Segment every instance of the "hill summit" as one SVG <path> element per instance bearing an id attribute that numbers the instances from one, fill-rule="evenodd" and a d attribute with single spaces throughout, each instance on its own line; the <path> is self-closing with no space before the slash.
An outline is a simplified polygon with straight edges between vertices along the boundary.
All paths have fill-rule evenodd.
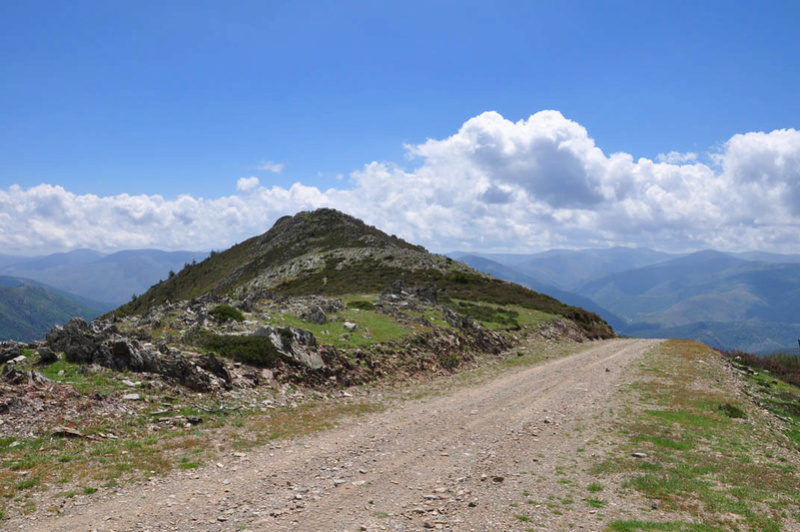
<path id="1" fill-rule="evenodd" d="M 261 296 L 268 292 L 283 296 L 365 294 L 381 293 L 398 280 L 413 286 L 431 286 L 444 298 L 505 305 L 510 304 L 561 316 L 575 322 L 589 338 L 607 338 L 615 335 L 607 323 L 594 313 L 566 305 L 553 298 L 493 277 L 447 257 L 429 253 L 423 248 L 386 233 L 353 217 L 332 209 L 324 208 L 280 218 L 269 231 L 238 244 L 223 252 L 214 252 L 204 261 L 190 265 L 113 312 L 118 316 L 141 314 L 169 302 L 210 296 L 214 297 L 229 296 L 237 300 Z"/>

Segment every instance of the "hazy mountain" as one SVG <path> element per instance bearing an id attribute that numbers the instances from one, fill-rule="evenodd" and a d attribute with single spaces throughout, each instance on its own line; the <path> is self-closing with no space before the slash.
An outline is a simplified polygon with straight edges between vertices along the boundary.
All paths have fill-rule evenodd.
<path id="1" fill-rule="evenodd" d="M 794 254 L 790 254 L 788 255 L 764 252 L 750 251 L 752 252 L 735 253 L 731 255 L 747 260 L 754 261 L 759 261 L 771 263 L 800 263 L 800 255 Z"/>
<path id="2" fill-rule="evenodd" d="M 699 322 L 677 327 L 658 328 L 647 324 L 640 324 L 627 330 L 627 334 L 639 337 L 658 338 L 679 338 L 695 340 L 716 348 L 732 351 L 738 350 L 750 353 L 760 353 L 765 354 L 777 352 L 789 352 L 796 353 L 800 336 L 800 324 L 796 323 L 764 322 L 752 321 L 719 323 L 713 322 Z"/>
<path id="3" fill-rule="evenodd" d="M 631 321 L 622 331 L 627 333 L 652 336 L 675 335 L 706 341 L 718 347 L 756 350 L 761 351 L 796 347 L 795 324 L 800 324 L 800 264 L 755 262 L 713 251 L 704 251 L 658 264 L 606 276 L 585 284 L 577 292 Z"/>
<path id="4" fill-rule="evenodd" d="M 703 251 L 685 255 L 672 255 L 645 249 L 611 248 L 591 250 L 557 250 L 531 255 L 480 255 L 484 257 L 495 257 L 498 264 L 470 258 L 468 253 L 455 254 L 476 267 L 544 292 L 564 301 L 591 309 L 609 320 L 618 332 L 639 336 L 688 338 L 706 342 L 716 347 L 764 352 L 780 349 L 795 349 L 800 315 L 800 256 L 757 252 L 729 254 L 712 251 Z M 595 306 L 583 304 L 565 295 L 564 291 L 589 299 Z M 563 292 L 556 292 L 546 286 L 554 286 Z"/>
<path id="5" fill-rule="evenodd" d="M 159 281 L 168 277 L 170 271 L 174 272 L 183 268 L 185 264 L 204 259 L 209 254 L 205 252 L 168 252 L 156 250 L 146 250 L 124 251 L 107 255 L 91 250 L 77 250 L 66 253 L 59 253 L 38 257 L 9 257 L 7 263 L 0 259 L 0 274 L 22 277 L 35 280 L 70 293 L 94 300 L 107 302 L 115 306 L 130 300 L 133 294 L 140 294 Z"/>
<path id="6" fill-rule="evenodd" d="M 0 340 L 32 341 L 41 339 L 54 325 L 63 324 L 77 316 L 90 320 L 110 309 L 108 305 L 76 297 L 34 281 L 15 277 L 0 276 Z"/>
<path id="7" fill-rule="evenodd" d="M 471 256 L 484 257 L 508 267 L 527 278 L 574 293 L 576 288 L 595 278 L 672 259 L 678 256 L 643 248 L 631 248 L 615 247 L 606 249 L 573 250 L 559 249 L 527 255 L 511 254 L 492 254 L 457 252 L 447 253 L 452 257 L 460 260 L 464 257 Z"/>
<path id="8" fill-rule="evenodd" d="M 599 315 L 617 331 L 626 326 L 626 321 L 608 310 L 601 307 L 588 298 L 541 282 L 520 272 L 513 268 L 494 261 L 485 257 L 472 255 L 462 255 L 459 260 L 476 269 L 502 279 L 516 283 L 559 300 L 568 305 L 576 306 L 595 313 Z"/>

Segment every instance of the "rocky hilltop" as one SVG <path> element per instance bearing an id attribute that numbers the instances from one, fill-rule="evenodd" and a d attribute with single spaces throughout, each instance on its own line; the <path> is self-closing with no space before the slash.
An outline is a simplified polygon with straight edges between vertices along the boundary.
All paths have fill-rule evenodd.
<path id="1" fill-rule="evenodd" d="M 284 296 L 308 295 L 339 296 L 346 294 L 378 294 L 395 281 L 402 280 L 412 286 L 431 286 L 444 297 L 501 304 L 514 304 L 560 316 L 577 324 L 589 338 L 607 338 L 615 335 L 607 323 L 595 314 L 564 304 L 553 298 L 495 278 L 448 257 L 428 253 L 425 249 L 383 232 L 355 218 L 332 209 L 320 209 L 280 218 L 268 232 L 236 245 L 223 253 L 214 253 L 202 262 L 187 266 L 177 274 L 155 285 L 150 290 L 113 312 L 114 317 L 141 314 L 170 301 L 190 300 L 194 298 L 227 296 L 240 301 L 255 300 L 269 293 Z"/>

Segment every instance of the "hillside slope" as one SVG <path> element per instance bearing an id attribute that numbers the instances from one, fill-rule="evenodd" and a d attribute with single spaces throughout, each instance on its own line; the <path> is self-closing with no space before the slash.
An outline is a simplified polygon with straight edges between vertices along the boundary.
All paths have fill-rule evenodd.
<path id="1" fill-rule="evenodd" d="M 622 332 L 641 336 L 689 338 L 704 342 L 715 347 L 760 352 L 794 349 L 800 328 L 800 265 L 795 263 L 771 264 L 746 260 L 722 253 L 705 251 L 658 264 L 607 276 L 588 283 L 578 290 L 581 294 L 629 320 L 629 325 L 621 328 Z"/>
<path id="2" fill-rule="evenodd" d="M 487 273 L 501 279 L 515 283 L 554 298 L 566 304 L 584 309 L 600 316 L 617 331 L 624 329 L 626 325 L 625 320 L 597 304 L 589 298 L 546 284 L 524 274 L 515 269 L 481 256 L 465 254 L 459 258 L 460 261 L 482 272 Z"/>
<path id="3" fill-rule="evenodd" d="M 91 320 L 110 308 L 108 306 L 74 297 L 31 280 L 5 276 L 0 276 L 0 340 L 15 340 L 25 342 L 43 339 L 45 335 L 53 326 L 66 323 L 75 316 Z"/>
<path id="4" fill-rule="evenodd" d="M 446 257 L 429 253 L 423 248 L 386 234 L 360 220 L 331 209 L 320 209 L 279 219 L 267 233 L 250 239 L 194 265 L 188 265 L 177 274 L 154 286 L 144 294 L 114 312 L 118 316 L 140 314 L 169 301 L 188 300 L 208 294 L 217 296 L 230 295 L 238 299 L 269 292 L 290 296 L 307 295 L 336 296 L 346 294 L 360 294 L 381 293 L 397 280 L 416 286 L 429 285 L 435 287 L 440 298 L 479 301 L 502 305 L 511 304 L 562 316 L 577 323 L 592 338 L 613 337 L 613 331 L 602 318 L 583 309 L 566 305 L 553 298 L 493 277 Z"/>

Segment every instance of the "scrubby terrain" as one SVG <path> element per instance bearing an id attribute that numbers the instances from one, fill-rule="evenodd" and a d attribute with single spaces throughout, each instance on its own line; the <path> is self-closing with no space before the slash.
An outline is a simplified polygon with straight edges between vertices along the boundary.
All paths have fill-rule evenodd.
<path id="1" fill-rule="evenodd" d="M 335 211 L 325 209 L 279 220 L 269 232 L 185 268 L 126 305 L 90 323 L 78 318 L 49 332 L 44 341 L 28 344 L 9 342 L 1 345 L 0 443 L 4 453 L 1 488 L 4 514 L 32 513 L 38 505 L 33 502 L 39 490 L 71 497 L 98 484 L 109 487 L 179 468 L 192 468 L 210 456 L 205 446 L 206 431 L 269 418 L 256 440 L 303 432 L 303 408 L 318 413 L 343 396 L 362 393 L 374 386 L 391 386 L 453 373 L 508 356 L 508 350 L 530 336 L 581 342 L 615 336 L 610 327 L 595 315 L 480 273 L 450 259 L 435 255 Z M 200 456 L 175 456 L 179 448 L 191 449 Z"/>
<path id="2" fill-rule="evenodd" d="M 90 323 L 78 318 L 51 331 L 44 342 L 0 345 L 0 516 L 9 529 L 36 530 L 519 530 L 583 528 L 593 530 L 779 530 L 794 527 L 798 516 L 796 411 L 788 407 L 798 390 L 776 380 L 765 385 L 774 395 L 757 395 L 745 380 L 759 377 L 700 344 L 620 339 L 599 316 L 478 272 L 458 262 L 432 254 L 335 211 L 323 210 L 280 219 L 271 231 L 186 268 L 115 311 Z"/>

